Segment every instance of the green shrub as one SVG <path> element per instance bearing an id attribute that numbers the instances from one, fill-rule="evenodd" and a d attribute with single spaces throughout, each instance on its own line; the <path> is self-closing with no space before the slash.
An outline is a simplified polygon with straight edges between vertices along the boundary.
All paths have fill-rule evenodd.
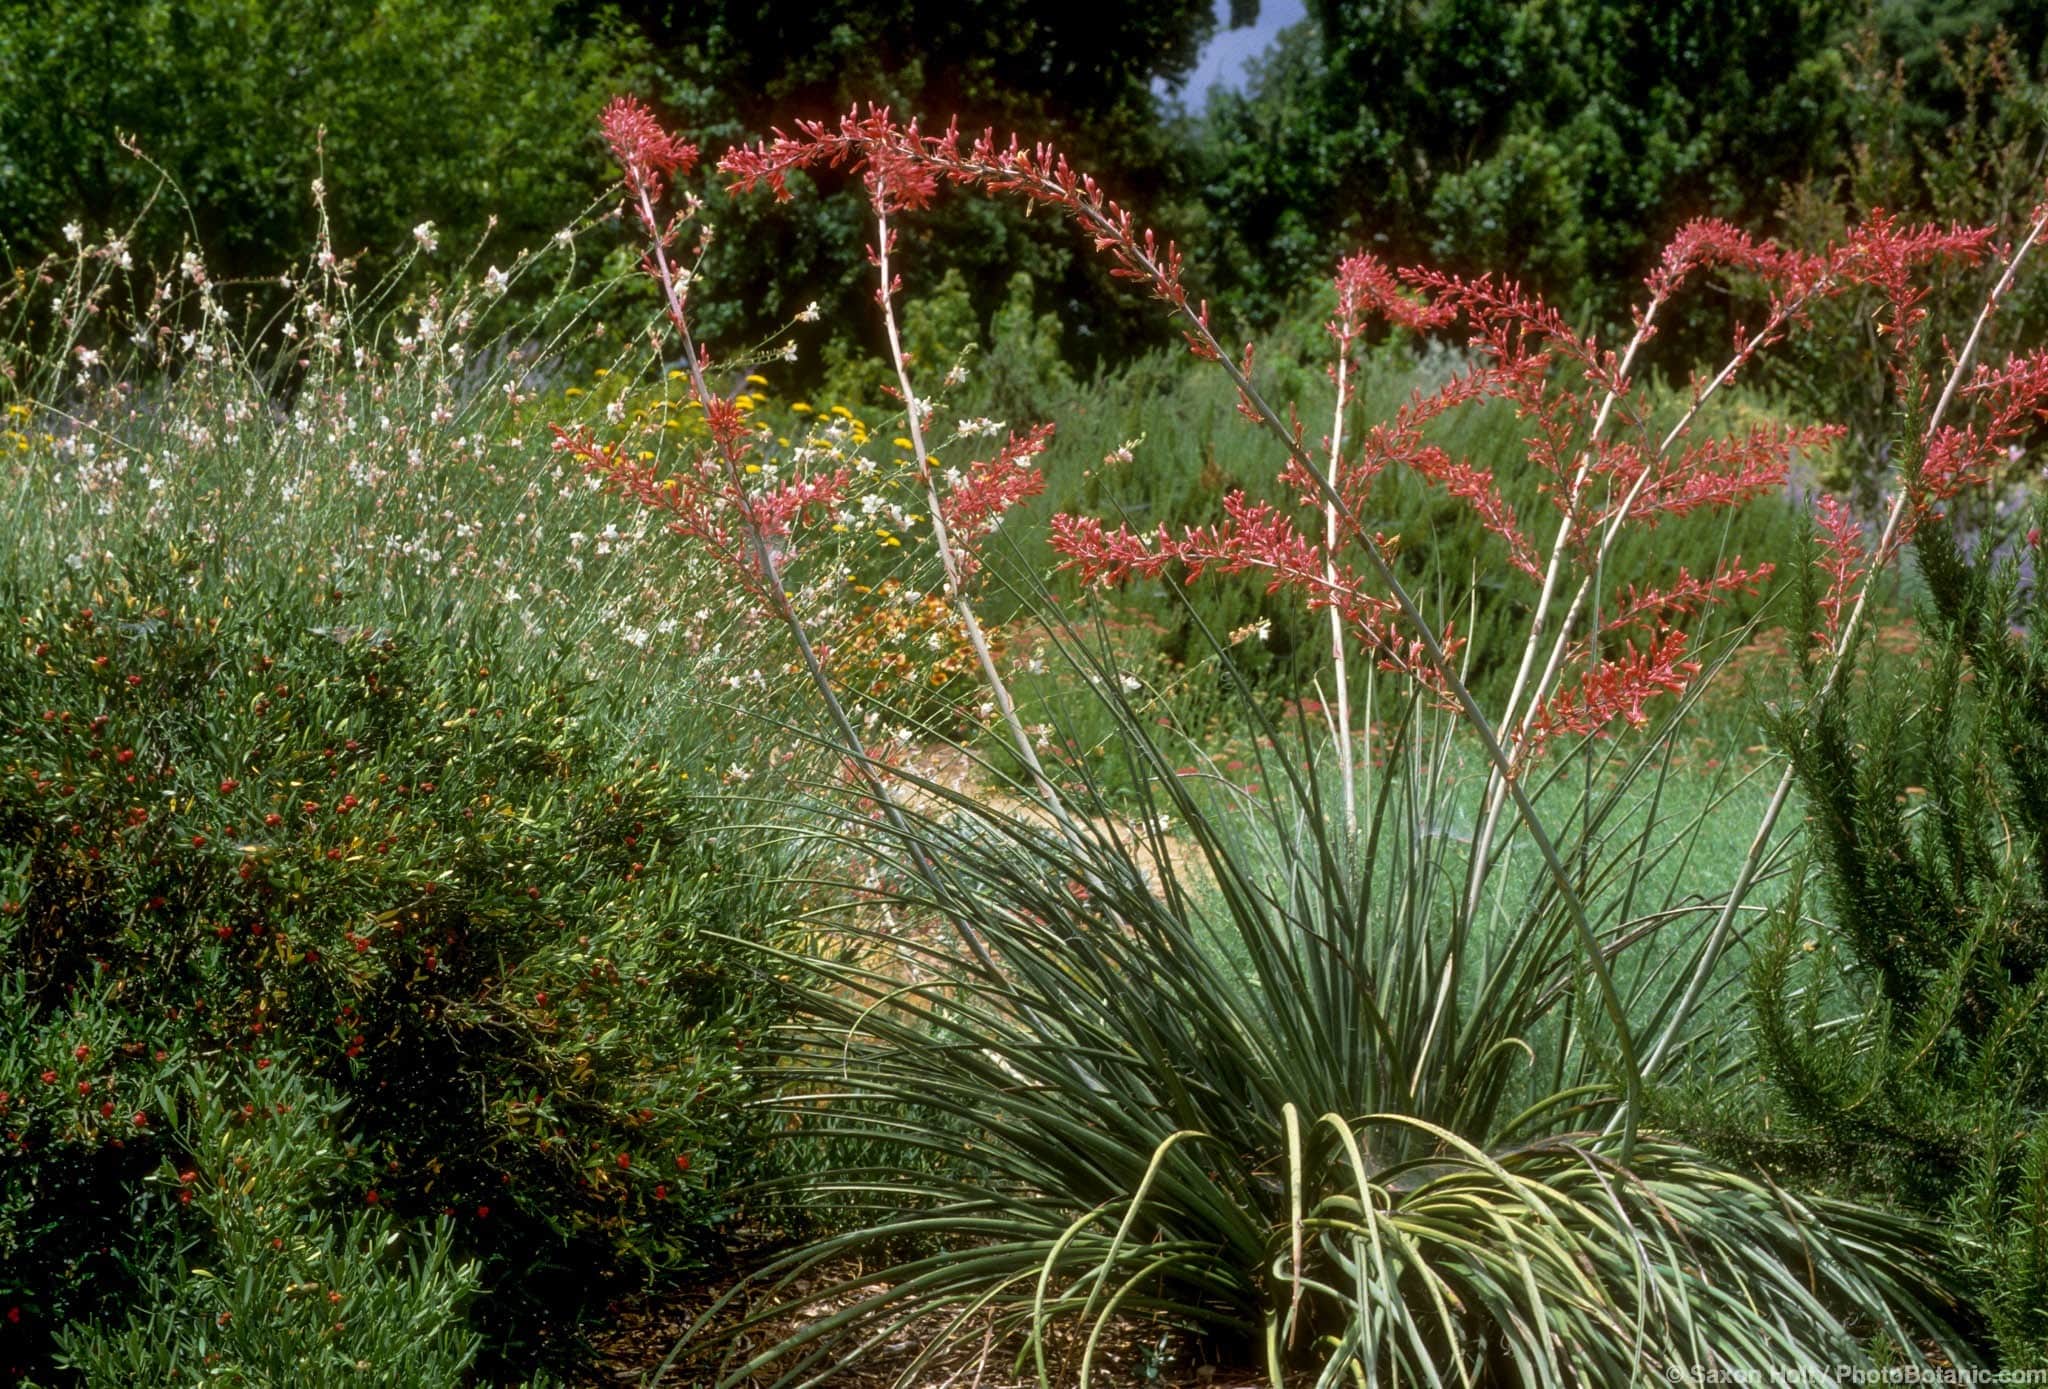
<path id="1" fill-rule="evenodd" d="M 453 1222 L 444 1217 L 410 1240 L 384 1206 L 354 1201 L 370 1164 L 337 1130 L 348 1106 L 330 1087 L 310 1085 L 285 1067 L 258 1068 L 245 1062 L 210 1077 L 188 1074 L 180 1111 L 184 1168 L 167 1162 L 135 1200 L 139 1218 L 174 1238 L 158 1242 L 138 1271 L 138 1297 L 119 1323 L 75 1323 L 59 1333 L 60 1359 L 91 1385 L 173 1384 L 188 1378 L 233 1384 L 324 1384 L 371 1375 L 384 1384 L 455 1384 L 475 1359 L 480 1340 L 463 1318 L 479 1281 L 475 1263 L 455 1260 Z"/>
<path id="2" fill-rule="evenodd" d="M 432 1 L 251 4 L 243 0 L 95 0 L 54 10 L 8 0 L 0 12 L 0 250 L 19 264 L 57 246 L 60 225 L 77 221 L 94 237 L 135 219 L 166 172 L 189 213 L 151 218 L 131 245 L 138 261 L 170 258 L 194 235 L 222 273 L 268 278 L 303 260 L 317 224 L 309 187 L 324 179 L 340 255 L 410 245 L 410 228 L 431 218 L 457 256 L 490 229 L 515 248 L 543 241 L 584 209 L 604 176 L 600 155 L 580 134 L 608 87 L 640 69 L 646 46 L 610 5 L 566 6 L 551 0 L 497 0 L 480 6 Z M 132 158 L 118 143 L 125 133 L 157 167 Z"/>
<path id="3" fill-rule="evenodd" d="M 1989 542 L 1966 562 L 1946 522 L 1926 522 L 1914 542 L 1931 598 L 1923 625 L 1934 639 L 1927 666 L 1853 693 L 1843 688 L 1776 722 L 1811 808 L 1808 831 L 1825 887 L 1826 913 L 1814 917 L 1795 899 L 1778 912 L 1750 974 L 1761 1058 L 1782 1112 L 1775 1136 L 1788 1161 L 1799 1158 L 1844 1182 L 1882 1189 L 1904 1206 L 1939 1216 L 1962 1235 L 1983 1308 L 2009 1367 L 2048 1366 L 2048 1022 L 2048 783 L 2048 589 L 2021 590 L 2018 557 L 1996 558 Z"/>
<path id="4" fill-rule="evenodd" d="M 481 1309 L 499 1352 L 535 1304 L 574 1305 L 609 1267 L 679 1268 L 706 1254 L 733 1213 L 727 1190 L 762 1160 L 739 1063 L 775 1000 L 734 970 L 720 933 L 758 934 L 772 909 L 765 887 L 724 857 L 716 808 L 682 767 L 607 744 L 607 707 L 597 694 L 497 660 L 502 642 L 413 635 L 304 589 L 224 588 L 139 565 L 49 582 L 8 581 L 0 688 L 0 973 L 13 993 L 0 1036 L 0 1305 L 22 1313 L 5 1331 L 34 1365 L 66 1324 L 114 1325 L 132 1308 L 134 1333 L 73 1333 L 67 1343 L 82 1364 L 106 1365 L 159 1338 L 151 1322 L 230 1294 L 196 1289 L 188 1265 L 258 1283 L 287 1267 L 304 1283 L 320 1259 L 341 1260 L 364 1291 L 363 1344 L 384 1298 L 431 1324 L 472 1280 L 450 1261 L 474 1260 L 495 1297 Z M 220 1143 L 253 1145 L 241 1195 L 172 1207 L 165 1173 L 242 1168 Z M 306 1096 L 250 1137 L 221 1128 L 216 1110 L 239 1094 L 261 1109 L 276 1070 Z M 231 1306 L 253 1341 L 299 1322 L 244 1288 Z M 442 1283 L 416 1286 L 354 1250 L 394 1239 Z M 302 1240 L 271 1259 L 245 1239 L 247 1220 L 289 1220 Z M 462 1330 L 425 1336 L 419 1353 L 460 1359 Z"/>

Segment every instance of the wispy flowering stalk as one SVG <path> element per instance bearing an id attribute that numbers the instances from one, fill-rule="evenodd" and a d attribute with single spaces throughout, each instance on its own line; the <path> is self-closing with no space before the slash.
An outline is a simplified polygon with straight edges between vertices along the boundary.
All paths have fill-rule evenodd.
<path id="1" fill-rule="evenodd" d="M 1328 495 L 1322 501 L 1326 583 L 1334 587 L 1337 582 L 1336 557 L 1343 539 L 1339 507 L 1334 498 L 1343 483 L 1344 427 L 1353 392 L 1350 373 L 1353 347 L 1365 329 L 1368 298 L 1391 305 L 1402 301 L 1395 287 L 1385 279 L 1383 267 L 1371 256 L 1352 256 L 1340 263 L 1336 279 L 1337 315 L 1326 327 L 1336 345 L 1336 359 L 1331 373 L 1335 394 L 1325 485 Z M 1344 617 L 1334 604 L 1328 610 L 1336 710 L 1334 728 L 1340 767 L 1340 787 L 1347 834 L 1357 833 L 1356 755 L 1354 749 Z"/>
<path id="2" fill-rule="evenodd" d="M 876 296 L 883 314 L 886 337 L 905 412 L 908 434 L 925 493 L 935 549 L 942 567 L 947 596 L 1013 746 L 1042 803 L 1065 826 L 1069 818 L 1058 792 L 1041 764 L 1009 690 L 997 666 L 971 597 L 967 583 L 974 561 L 950 532 L 948 513 L 969 498 L 950 501 L 942 495 L 925 437 L 927 407 L 916 394 L 901 341 L 894 305 L 901 278 L 891 275 L 894 233 L 888 221 L 893 204 L 885 173 L 878 167 L 870 172 L 870 189 L 878 230 L 875 258 L 880 281 Z M 976 518 L 985 525 L 1025 494 L 1004 484 L 1018 460 L 1042 449 L 1050 433 L 1049 427 L 1019 447 L 1016 440 L 998 456 L 998 470 L 964 478 L 962 486 L 978 489 L 974 504 L 990 514 Z"/>
<path id="3" fill-rule="evenodd" d="M 1846 537 L 1838 536 L 1824 548 L 1839 573 L 1831 572 L 1831 581 L 1846 585 L 1857 580 L 1854 605 L 1832 636 L 1814 703 L 1826 700 L 1838 685 L 1867 611 L 1874 579 L 1903 545 L 1925 508 L 1941 500 L 1927 485 L 1923 463 L 1942 441 L 1959 437 L 1945 422 L 1949 411 L 1974 382 L 1994 379 L 1973 365 L 1987 326 L 2009 292 L 2023 261 L 2048 229 L 2048 201 L 2033 208 L 2028 233 L 2006 256 L 2001 274 L 1986 297 L 1918 434 L 1920 456 L 1901 459 L 1899 481 L 1874 548 L 1859 570 L 1848 558 Z M 1751 888 L 1796 779 L 1792 766 L 1786 765 L 1716 921 L 1703 944 L 1681 994 L 1668 1001 L 1664 1024 L 1645 1059 L 1648 1067 L 1660 1066 L 1677 1043 L 1682 1029 L 1719 965 L 1737 916 Z M 1878 255 L 1881 284 L 1888 292 L 1890 319 L 1881 326 L 1894 342 L 1895 361 L 1912 362 L 1925 314 L 1920 301 L 1925 297 L 1898 273 L 1896 255 Z M 2006 410 L 2048 410 L 2048 376 L 2035 376 L 2020 396 L 2004 401 Z M 1926 400 L 1927 381 L 1917 382 L 1895 376 L 1908 409 Z M 1970 473 L 1969 455 L 1964 453 L 1935 481 L 1943 485 Z M 1998 446 L 1993 430 L 1976 435 L 1980 459 Z M 1842 594 L 1831 593 L 1838 613 Z"/>
<path id="4" fill-rule="evenodd" d="M 689 327 L 685 294 L 669 253 L 694 209 L 687 207 L 664 224 L 656 211 L 665 175 L 693 168 L 699 151 L 667 134 L 649 109 L 630 99 L 619 99 L 605 109 L 603 131 L 624 172 L 627 188 L 650 244 L 645 266 L 661 289 L 667 315 L 683 349 L 692 396 L 704 412 L 715 453 L 686 485 L 670 487 L 583 436 L 556 429 L 558 445 L 583 457 L 587 467 L 641 502 L 671 513 L 671 529 L 707 545 L 745 587 L 766 601 L 792 638 L 808 678 L 820 696 L 851 767 L 937 893 L 946 891 L 891 791 L 875 770 L 876 765 L 831 683 L 808 630 L 781 580 L 786 554 L 779 545 L 804 509 L 829 503 L 840 480 L 793 484 L 762 496 L 750 491 L 745 470 L 747 443 L 743 418 L 732 400 L 712 393 L 704 377 L 705 359 Z M 992 971 L 996 965 L 977 933 L 956 915 L 953 926 L 978 961 Z"/>

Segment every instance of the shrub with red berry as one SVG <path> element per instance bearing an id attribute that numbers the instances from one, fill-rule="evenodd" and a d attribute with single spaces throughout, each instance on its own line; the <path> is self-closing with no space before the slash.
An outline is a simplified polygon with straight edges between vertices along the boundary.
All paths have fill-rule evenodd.
<path id="1" fill-rule="evenodd" d="M 0 1208 L 0 1307 L 13 1308 L 10 1362 L 46 1365 L 66 1324 L 104 1323 L 179 1260 L 229 1240 L 207 1183 L 263 1184 L 288 1171 L 265 1207 L 316 1228 L 351 1228 L 366 1206 L 448 1258 L 475 1258 L 493 1291 L 484 1319 L 531 1320 L 533 1302 L 588 1292 L 598 1267 L 679 1267 L 708 1254 L 732 1213 L 727 1190 L 764 1149 L 744 1118 L 741 1060 L 774 1000 L 734 967 L 729 943 L 779 916 L 764 877 L 742 873 L 721 852 L 714 801 L 695 792 L 686 771 L 610 745 L 595 697 L 520 671 L 484 646 L 399 636 L 365 625 L 306 626 L 176 584 L 114 572 L 4 597 L 9 629 L 0 656 Z M 205 1140 L 224 1092 L 258 1119 L 276 1077 L 286 1077 L 327 1117 L 243 1172 L 225 1171 Z"/>

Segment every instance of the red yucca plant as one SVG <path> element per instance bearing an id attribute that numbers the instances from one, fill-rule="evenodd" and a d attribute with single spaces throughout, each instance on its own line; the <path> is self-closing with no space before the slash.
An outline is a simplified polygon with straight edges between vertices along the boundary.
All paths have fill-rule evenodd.
<path id="1" fill-rule="evenodd" d="M 1879 1326 L 1908 1361 L 1936 1343 L 1957 1354 L 1927 1232 L 1871 1211 L 1780 1194 L 1639 1126 L 1642 1084 L 1684 1054 L 1790 790 L 1781 782 L 1737 877 L 1694 932 L 1645 964 L 1640 952 L 1700 906 L 1631 915 L 1632 886 L 1655 856 L 1605 826 L 1620 802 L 1584 793 L 1563 818 L 1538 814 L 1547 749 L 1569 742 L 1591 759 L 1615 730 L 1649 724 L 1656 701 L 1693 697 L 1706 670 L 1692 640 L 1704 613 L 1763 581 L 1771 566 L 1734 556 L 1707 573 L 1620 574 L 1617 543 L 1674 517 L 1737 506 L 1782 487 L 1793 460 L 1839 436 L 1826 424 L 1714 428 L 1724 392 L 1829 296 L 1872 290 L 1910 446 L 1876 541 L 1823 503 L 1818 681 L 1831 688 L 1865 618 L 1872 580 L 1923 518 L 1980 480 L 2048 401 L 2048 358 L 1977 367 L 1985 327 L 2048 214 L 2014 247 L 1990 229 L 1913 227 L 1879 216 L 1819 253 L 1794 252 L 1709 220 L 1688 224 L 1665 251 L 1618 351 L 1511 283 L 1344 258 L 1335 277 L 1332 425 L 1322 438 L 1261 392 L 1254 346 L 1225 349 L 1180 257 L 1050 147 L 924 132 L 875 109 L 724 154 L 729 189 L 787 192 L 792 171 L 841 168 L 863 180 L 875 219 L 876 298 L 948 598 L 1044 814 L 1041 823 L 956 799 L 939 812 L 866 751 L 786 575 L 850 482 L 844 472 L 750 466 L 760 439 L 734 404 L 710 391 L 679 257 L 696 202 L 662 220 L 663 178 L 696 162 L 641 106 L 620 101 L 604 117 L 712 442 L 702 455 L 660 475 L 579 434 L 560 444 L 714 554 L 786 624 L 870 813 L 847 840 L 889 846 L 892 903 L 946 921 L 972 958 L 935 950 L 924 987 L 855 966 L 821 966 L 781 1063 L 833 1094 L 824 1121 L 797 1085 L 791 1111 L 887 1151 L 951 1154 L 935 1175 L 887 1161 L 825 1180 L 890 1214 L 789 1256 L 769 1274 L 838 1309 L 730 1371 L 733 1383 L 779 1361 L 790 1384 L 920 1325 L 931 1357 L 993 1315 L 1051 1383 L 1055 1324 L 1079 1324 L 1084 1382 L 1110 1320 L 1136 1310 L 1261 1341 L 1275 1383 L 1293 1359 L 1335 1382 L 1595 1383 L 1866 1357 L 1862 1331 Z M 1287 768 L 1260 852 L 1174 772 L 1109 679 L 1097 680 L 1134 761 L 1157 772 L 1166 814 L 1202 865 L 1194 882 L 1161 843 L 1133 844 L 1046 776 L 983 633 L 968 583 L 995 518 L 1041 485 L 1030 465 L 1049 431 L 1029 431 L 947 481 L 927 444 L 932 413 L 896 331 L 898 227 L 950 186 L 1057 211 L 1175 318 L 1192 353 L 1228 375 L 1243 413 L 1276 447 L 1289 508 L 1231 493 L 1213 525 L 1144 533 L 1081 515 L 1052 520 L 1053 548 L 1085 583 L 1246 573 L 1326 616 L 1333 667 L 1339 814 Z M 1375 486 L 1402 470 L 1461 501 L 1529 588 L 1526 634 L 1507 696 L 1488 709 L 1461 678 L 1459 633 L 1431 617 L 1399 579 L 1390 539 L 1372 524 Z M 1388 828 L 1394 774 L 1363 795 L 1354 752 L 1353 656 L 1404 685 L 1411 752 L 1435 719 L 1443 748 L 1468 735 L 1488 768 L 1472 837 L 1457 845 L 1430 828 L 1436 780 L 1405 797 L 1409 820 Z M 1678 295 L 1717 274 L 1752 290 L 1760 307 L 1676 402 L 1640 379 L 1640 359 Z M 1464 343 L 1461 369 L 1363 429 L 1353 420 L 1361 346 L 1381 326 Z M 1515 413 L 1546 509 L 1518 515 L 1493 474 L 1445 448 L 1441 423 L 1457 411 L 1504 404 Z M 1992 260 L 2003 269 L 1965 343 L 1928 340 L 1930 279 Z M 816 1279 L 830 1259 L 921 1236 L 951 1247 L 854 1280 Z M 1505 849 L 1523 838 L 1543 861 L 1540 884 L 1509 889 Z M 1617 759 L 1624 788 L 1654 763 L 1654 745 Z M 1203 942 L 1221 935 L 1251 963 L 1220 965 Z"/>

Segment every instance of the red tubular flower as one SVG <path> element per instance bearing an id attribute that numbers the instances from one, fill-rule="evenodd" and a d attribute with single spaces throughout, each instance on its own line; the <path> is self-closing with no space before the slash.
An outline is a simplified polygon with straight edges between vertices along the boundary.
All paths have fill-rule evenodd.
<path id="1" fill-rule="evenodd" d="M 657 203 L 663 194 L 663 177 L 677 172 L 686 176 L 694 170 L 699 156 L 698 147 L 670 136 L 650 109 L 632 97 L 619 97 L 606 106 L 600 120 L 602 133 L 631 187 Z"/>
<path id="2" fill-rule="evenodd" d="M 1823 630 L 1815 632 L 1815 639 L 1832 648 L 1836 642 L 1855 587 L 1868 568 L 1861 529 L 1847 508 L 1832 495 L 1822 494 L 1815 505 L 1821 553 L 1816 563 L 1828 577 L 1828 588 L 1817 604 L 1824 621 Z"/>
<path id="3" fill-rule="evenodd" d="M 1682 630 L 1668 629 L 1654 636 L 1642 651 L 1631 643 L 1625 656 L 1600 662 L 1582 674 L 1576 686 L 1566 688 L 1553 697 L 1531 724 L 1532 745 L 1538 748 L 1558 733 L 1589 735 L 1604 731 L 1619 718 L 1634 727 L 1647 722 L 1646 701 L 1661 693 L 1680 693 L 1700 670 L 1699 662 L 1683 659 L 1689 640 Z"/>
<path id="4" fill-rule="evenodd" d="M 1044 476 L 1026 463 L 1044 450 L 1054 433 L 1054 426 L 1046 423 L 1019 435 L 1013 431 L 993 459 L 972 461 L 950 493 L 941 498 L 942 516 L 949 536 L 957 550 L 963 577 L 970 577 L 979 565 L 975 547 L 996 529 L 1005 513 L 1022 501 L 1044 491 Z"/>
<path id="5" fill-rule="evenodd" d="M 1782 486 L 1793 455 L 1829 445 L 1841 432 L 1833 427 L 1769 425 L 1697 438 L 1704 403 L 1798 326 L 1817 301 L 1853 288 L 1876 291 L 1893 380 L 1908 408 L 1928 408 L 1926 379 L 1913 365 L 1925 323 L 1928 267 L 1978 264 L 1993 247 L 1989 229 L 1908 225 L 1879 212 L 1823 253 L 1796 252 L 1711 219 L 1680 227 L 1649 277 L 1628 348 L 1613 352 L 1512 281 L 1390 268 L 1364 253 L 1338 263 L 1332 337 L 1346 354 L 1376 316 L 1408 332 L 1461 332 L 1468 366 L 1354 438 L 1326 470 L 1306 450 L 1300 423 L 1256 395 L 1252 347 L 1227 357 L 1211 329 L 1206 304 L 1188 297 L 1178 248 L 1157 238 L 1049 145 L 963 138 L 955 125 L 934 136 L 873 107 L 730 151 L 718 162 L 732 192 L 764 187 L 783 199 L 791 170 L 846 167 L 865 178 L 880 210 L 924 206 L 945 183 L 1012 198 L 1068 216 L 1121 277 L 1141 284 L 1177 318 L 1192 351 L 1232 374 L 1244 413 L 1277 436 L 1290 453 L 1280 480 L 1306 508 L 1320 514 L 1334 489 L 1337 515 L 1326 545 L 1308 539 L 1308 520 L 1232 493 L 1217 526 L 1143 535 L 1087 517 L 1055 517 L 1052 544 L 1084 583 L 1255 570 L 1318 610 L 1335 610 L 1375 658 L 1445 690 L 1448 672 L 1430 669 L 1421 632 L 1338 562 L 1352 545 L 1388 548 L 1368 526 L 1376 480 L 1388 469 L 1405 470 L 1456 499 L 1505 546 L 1509 565 L 1549 591 L 1549 564 L 1570 561 L 1578 584 L 1590 583 L 1625 527 L 1744 503 Z M 1675 622 L 1756 587 L 1770 570 L 1734 562 L 1710 576 L 1645 577 L 1618 594 L 1596 593 L 1565 620 L 1559 694 L 1532 693 L 1531 739 L 1642 721 L 1648 698 L 1680 689 L 1699 671 Z M 1652 336 L 1661 305 L 1711 271 L 1751 277 L 1764 293 L 1762 316 L 1735 328 L 1724 365 L 1694 379 L 1693 398 L 1674 426 L 1652 428 L 1661 404 L 1631 382 L 1637 349 Z M 1979 409 L 1976 423 L 1948 425 L 1929 439 L 1913 500 L 1924 508 L 1985 477 L 1998 452 L 2048 416 L 2048 360 L 2028 359 L 1996 373 L 1979 372 L 1963 392 Z M 1459 406 L 1508 403 L 1522 422 L 1525 455 L 1556 518 L 1556 540 L 1538 548 L 1488 468 L 1454 451 L 1435 425 Z M 1000 459 L 957 489 L 944 517 L 963 536 L 1035 487 L 1018 459 Z M 1845 515 L 1822 502 L 1830 592 L 1822 607 L 1833 635 L 1851 588 L 1870 563 Z M 1604 660 L 1597 638 L 1632 627 L 1645 633 L 1644 647 Z M 1599 633 L 1570 627 L 1598 612 Z"/>

